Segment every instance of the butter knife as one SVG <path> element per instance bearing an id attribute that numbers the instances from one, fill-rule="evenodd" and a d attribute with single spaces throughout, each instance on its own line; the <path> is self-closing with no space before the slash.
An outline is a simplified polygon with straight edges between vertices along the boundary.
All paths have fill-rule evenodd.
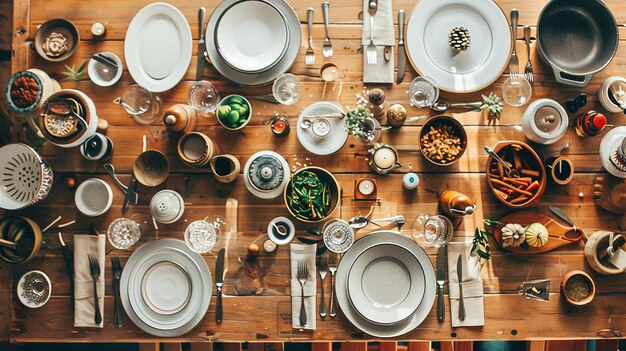
<path id="1" fill-rule="evenodd" d="M 221 323 L 223 315 L 222 299 L 222 295 L 223 277 L 224 271 L 225 249 L 223 248 L 219 251 L 216 263 L 216 270 L 215 277 L 216 281 L 215 284 L 217 288 L 216 318 L 216 323 Z"/>
<path id="2" fill-rule="evenodd" d="M 404 78 L 406 67 L 406 53 L 404 43 L 405 16 L 405 11 L 401 8 L 398 13 L 399 38 L 398 41 L 398 55 L 397 74 L 397 78 L 396 83 L 401 83 Z"/>
<path id="3" fill-rule="evenodd" d="M 466 316 L 466 314 L 463 297 L 463 262 L 462 255 L 459 255 L 457 261 L 457 273 L 459 288 L 459 307 L 458 316 L 459 320 L 464 321 Z"/>
<path id="4" fill-rule="evenodd" d="M 445 311 L 444 292 L 444 288 L 446 280 L 447 262 L 447 258 L 445 246 L 439 249 L 437 256 L 437 317 L 439 322 L 443 322 L 445 319 Z"/>
<path id="5" fill-rule="evenodd" d="M 133 175 L 132 174 L 131 180 L 128 186 L 126 195 L 125 196 L 123 201 L 122 212 L 124 214 L 125 214 L 128 207 L 129 203 L 132 203 L 135 198 L 134 195 L 138 195 L 137 194 L 135 190 L 137 180 L 135 176 Z"/>
<path id="6" fill-rule="evenodd" d="M 205 49 L 205 41 L 204 26 L 206 11 L 205 7 L 200 7 L 198 12 L 198 16 L 199 24 L 198 23 L 199 31 L 199 35 L 197 55 L 197 62 L 196 81 L 202 80 L 203 73 L 206 63 L 204 55 Z"/>

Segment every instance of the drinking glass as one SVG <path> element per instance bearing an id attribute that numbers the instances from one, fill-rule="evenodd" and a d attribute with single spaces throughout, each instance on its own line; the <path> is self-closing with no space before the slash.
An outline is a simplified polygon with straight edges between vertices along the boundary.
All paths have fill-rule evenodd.
<path id="1" fill-rule="evenodd" d="M 138 122 L 142 124 L 149 124 L 160 118 L 162 116 L 163 108 L 162 100 L 160 96 L 152 93 L 139 85 L 135 84 L 124 89 L 121 97 L 119 97 L 113 102 L 120 104 L 128 114 L 129 114 Z"/>
<path id="2" fill-rule="evenodd" d="M 195 83 L 190 89 L 188 97 L 188 104 L 202 115 L 207 116 L 215 112 L 220 102 L 220 96 L 217 90 L 211 82 L 202 80 Z"/>
<path id="3" fill-rule="evenodd" d="M 425 239 L 425 247 L 433 247 L 440 248 L 449 243 L 453 235 L 453 223 L 447 218 L 440 215 L 435 215 L 431 216 L 427 214 L 420 214 L 415 220 L 412 229 L 412 234 L 415 240 L 422 237 Z"/>
<path id="4" fill-rule="evenodd" d="M 275 99 L 281 104 L 286 105 L 290 105 L 295 104 L 298 100 L 300 96 L 302 91 L 300 82 L 298 78 L 294 75 L 289 73 L 285 73 L 277 78 L 274 82 L 272 88 L 272 93 Z"/>
<path id="5" fill-rule="evenodd" d="M 108 239 L 112 246 L 118 249 L 128 249 L 140 239 L 141 235 L 141 229 L 138 223 L 128 218 L 118 218 L 109 225 L 107 232 Z"/>
<path id="6" fill-rule="evenodd" d="M 431 78 L 423 76 L 419 76 L 412 80 L 409 87 L 408 94 L 412 106 L 419 108 L 427 107 L 431 106 L 434 102 L 438 100 L 439 94 L 439 89 L 436 84 Z"/>
<path id="7" fill-rule="evenodd" d="M 190 249 L 195 252 L 200 254 L 208 252 L 214 247 L 217 241 L 218 235 L 225 229 L 227 222 L 225 218 L 218 216 L 213 216 L 192 222 L 185 231 L 184 236 L 185 242 Z"/>
<path id="8" fill-rule="evenodd" d="M 520 75 L 514 77 L 510 77 L 504 82 L 503 87 L 503 98 L 505 102 L 509 105 L 514 107 L 518 107 L 522 106 L 527 103 L 530 99 L 532 95 L 532 88 L 530 82 L 524 77 Z"/>

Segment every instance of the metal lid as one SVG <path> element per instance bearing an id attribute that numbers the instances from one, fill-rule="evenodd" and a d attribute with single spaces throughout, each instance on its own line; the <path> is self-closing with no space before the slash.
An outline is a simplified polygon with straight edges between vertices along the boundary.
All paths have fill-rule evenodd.
<path id="1" fill-rule="evenodd" d="M 251 156 L 244 168 L 244 181 L 249 191 L 257 197 L 269 199 L 274 198 L 280 195 L 289 180 L 289 166 L 286 160 L 280 155 L 272 151 L 260 151 Z"/>

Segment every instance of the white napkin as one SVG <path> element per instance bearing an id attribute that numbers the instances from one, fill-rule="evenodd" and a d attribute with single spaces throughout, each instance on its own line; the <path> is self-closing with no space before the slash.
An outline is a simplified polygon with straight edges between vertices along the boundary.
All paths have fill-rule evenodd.
<path id="1" fill-rule="evenodd" d="M 470 254 L 472 242 L 451 242 L 447 245 L 449 288 L 449 292 L 451 311 L 452 327 L 475 326 L 484 326 L 484 313 L 483 282 L 480 276 L 480 269 L 479 256 Z M 459 255 L 462 255 L 463 269 L 463 292 L 466 317 L 464 321 L 459 320 L 458 316 L 459 306 L 459 287 L 457 273 L 457 262 Z"/>
<path id="2" fill-rule="evenodd" d="M 293 328 L 315 330 L 316 328 L 316 287 L 317 283 L 316 262 L 316 245 L 302 244 L 297 244 L 291 243 L 290 248 L 291 274 L 291 289 L 292 311 L 292 324 Z M 307 322 L 305 326 L 301 326 L 299 321 L 300 315 L 302 288 L 297 278 L 297 262 L 301 260 L 307 260 L 308 278 L 304 285 L 305 307 L 307 315 Z"/>
<path id="3" fill-rule="evenodd" d="M 97 281 L 98 299 L 101 314 L 104 320 L 105 269 L 105 235 L 94 235 L 78 234 L 74 236 L 74 284 L 75 294 L 74 325 L 77 327 L 92 327 L 103 328 L 103 322 L 97 325 L 94 321 L 95 312 L 93 294 L 93 283 L 90 271 L 88 256 L 90 254 L 97 257 L 100 267 L 100 275 Z"/>
<path id="4" fill-rule="evenodd" d="M 369 0 L 363 0 L 363 25 L 362 38 L 363 60 L 363 83 L 394 83 L 395 51 L 395 36 L 393 19 L 392 0 L 378 0 L 378 5 L 377 10 L 374 16 L 374 43 L 377 47 L 377 65 L 368 65 L 365 53 L 370 41 L 370 17 L 368 9 Z M 389 46 L 391 50 L 391 57 L 389 61 L 385 61 L 384 54 L 385 46 Z"/>

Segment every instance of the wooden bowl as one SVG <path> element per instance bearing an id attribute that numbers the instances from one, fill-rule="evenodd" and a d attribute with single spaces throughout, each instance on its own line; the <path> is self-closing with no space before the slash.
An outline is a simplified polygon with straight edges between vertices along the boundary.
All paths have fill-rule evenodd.
<path id="1" fill-rule="evenodd" d="M 13 250 L 4 247 L 0 247 L 0 259 L 12 264 L 14 264 L 26 262 L 33 258 L 39 252 L 42 241 L 42 233 L 38 224 L 32 219 L 25 217 L 8 215 L 0 219 L 0 237 L 6 240 L 12 241 L 17 243 L 18 247 L 17 252 L 21 251 L 24 253 L 16 257 L 12 255 Z M 11 232 L 16 221 L 20 223 L 19 227 L 24 229 L 24 230 L 19 239 L 11 237 Z"/>
<path id="2" fill-rule="evenodd" d="M 426 121 L 420 131 L 419 138 L 420 151 L 426 160 L 438 166 L 449 166 L 457 162 L 464 153 L 467 147 L 467 134 L 462 124 L 452 117 L 444 115 L 437 116 L 433 116 Z M 441 125 L 444 126 L 448 126 L 452 128 L 452 132 L 455 136 L 459 137 L 461 142 L 460 151 L 453 160 L 443 162 L 432 158 L 427 155 L 424 150 L 425 148 L 422 139 L 424 135 L 430 131 L 431 127 L 435 128 Z"/>
<path id="3" fill-rule="evenodd" d="M 287 184 L 284 190 L 284 202 L 290 214 L 297 219 L 306 223 L 317 223 L 326 219 L 335 211 L 339 204 L 340 190 L 339 184 L 335 177 L 328 170 L 318 167 L 305 167 L 295 172 Z M 326 216 L 314 218 L 296 213 L 291 207 L 288 197 L 291 196 L 293 181 L 294 177 L 306 171 L 316 174 L 321 181 L 325 181 L 329 185 L 330 202 L 329 209 Z"/>
<path id="4" fill-rule="evenodd" d="M 169 164 L 167 158 L 162 152 L 155 150 L 148 150 L 141 153 L 137 158 L 133 166 L 133 172 L 139 183 L 149 187 L 157 186 L 164 182 L 167 178 L 169 174 Z"/>
<path id="5" fill-rule="evenodd" d="M 596 290 L 595 285 L 592 279 L 588 274 L 583 271 L 578 270 L 574 270 L 566 274 L 562 279 L 560 286 L 561 293 L 566 302 L 571 305 L 580 306 L 586 305 L 592 301 L 595 295 Z M 588 286 L 589 292 L 587 296 L 581 299 L 575 299 L 570 295 L 572 294 L 571 287 L 573 287 L 573 284 L 581 284 L 576 281 L 582 281 Z"/>
<path id="6" fill-rule="evenodd" d="M 70 57 L 77 49 L 80 39 L 79 33 L 77 28 L 73 23 L 66 19 L 60 18 L 55 18 L 46 21 L 39 27 L 35 35 L 35 47 L 38 54 L 44 59 L 48 61 L 55 62 L 63 61 Z M 52 33 L 57 33 L 63 35 L 67 40 L 67 44 L 68 48 L 67 51 L 59 56 L 50 56 L 44 51 L 43 46 L 46 40 Z"/>
<path id="7" fill-rule="evenodd" d="M 499 174 L 491 172 L 492 169 L 497 169 L 498 162 L 491 157 L 488 157 L 486 164 L 487 183 L 494 195 L 499 201 L 512 208 L 523 208 L 538 205 L 546 186 L 546 172 L 541 159 L 535 151 L 526 143 L 518 141 L 500 141 L 494 146 L 493 151 L 501 157 L 504 155 L 505 161 L 509 160 L 508 155 L 518 151 L 522 160 L 529 166 L 525 168 L 538 173 L 537 177 L 530 177 L 538 182 L 538 187 L 533 192 L 531 191 L 532 196 L 526 196 L 527 199 L 519 202 L 512 202 L 515 198 L 508 199 L 500 195 L 500 191 L 495 187 L 499 184 L 494 184 L 493 179 L 499 180 Z M 521 173 L 521 177 L 529 177 Z"/>

